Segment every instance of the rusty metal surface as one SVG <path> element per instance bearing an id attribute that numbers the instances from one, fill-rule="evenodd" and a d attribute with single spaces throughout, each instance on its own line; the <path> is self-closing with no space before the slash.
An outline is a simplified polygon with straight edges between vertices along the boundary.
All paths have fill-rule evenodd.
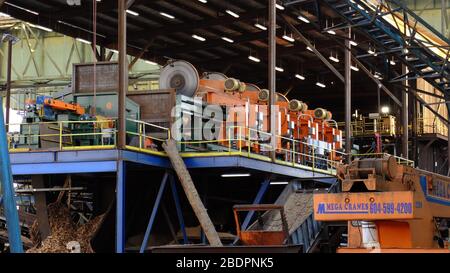
<path id="1" fill-rule="evenodd" d="M 283 230 L 279 231 L 254 231 L 251 230 L 247 231 L 242 231 L 240 237 L 241 242 L 245 245 L 262 245 L 266 246 L 273 245 L 283 245 L 284 239 L 285 241 L 286 236 L 285 232 Z"/>
<path id="2" fill-rule="evenodd" d="M 141 120 L 151 123 L 155 123 L 159 125 L 167 124 L 169 128 L 172 123 L 173 119 L 171 116 L 171 112 L 176 103 L 176 95 L 174 89 L 169 89 L 167 90 L 156 90 L 141 92 L 143 91 L 132 92 L 128 92 L 127 97 L 135 102 L 140 105 L 141 116 Z"/>
<path id="3" fill-rule="evenodd" d="M 95 64 L 95 71 L 92 63 L 82 64 L 73 64 L 73 72 L 72 87 L 74 93 L 92 93 L 94 89 L 94 70 L 96 73 L 95 77 L 96 79 L 96 92 L 117 91 L 119 82 L 119 67 L 117 62 L 99 62 Z"/>
<path id="4" fill-rule="evenodd" d="M 272 204 L 246 204 L 244 205 L 237 205 L 233 206 L 233 210 L 236 224 L 237 233 L 239 238 L 243 245 L 282 245 L 289 237 L 287 221 L 286 220 L 286 216 L 284 212 L 284 206 L 280 205 Z M 241 230 L 241 225 L 239 219 L 238 213 L 243 211 L 279 211 L 280 217 L 280 225 L 278 230 L 264 230 L 264 225 L 252 225 L 252 229 Z M 261 218 L 256 222 L 259 223 L 259 222 Z"/>

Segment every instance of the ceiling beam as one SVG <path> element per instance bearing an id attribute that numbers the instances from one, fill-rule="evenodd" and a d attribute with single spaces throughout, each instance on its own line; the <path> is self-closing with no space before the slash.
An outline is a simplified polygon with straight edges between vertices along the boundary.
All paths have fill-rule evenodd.
<path id="1" fill-rule="evenodd" d="M 289 28 L 290 28 L 292 32 L 296 34 L 300 39 L 303 42 L 309 47 L 312 49 L 312 50 L 321 61 L 338 77 L 338 79 L 344 82 L 345 80 L 342 74 L 321 54 L 311 43 L 306 37 L 302 35 L 302 34 L 295 26 L 290 23 L 288 17 L 285 15 L 281 15 L 281 17 Z"/>

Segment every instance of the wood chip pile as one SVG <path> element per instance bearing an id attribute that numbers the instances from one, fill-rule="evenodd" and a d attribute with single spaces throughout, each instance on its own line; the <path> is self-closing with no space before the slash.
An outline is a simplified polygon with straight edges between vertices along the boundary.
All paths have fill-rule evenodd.
<path id="1" fill-rule="evenodd" d="M 71 249 L 67 249 L 67 243 L 71 241 L 78 241 L 81 247 L 81 253 L 92 253 L 94 252 L 91 246 L 90 241 L 100 226 L 104 216 L 104 214 L 98 216 L 94 218 L 87 223 L 78 227 L 72 222 L 69 209 L 66 204 L 60 202 L 56 202 L 48 205 L 48 210 L 50 229 L 50 235 L 45 240 L 41 242 L 37 221 L 33 224 L 31 233 L 33 242 L 35 246 L 27 251 L 27 253 L 70 253 Z"/>

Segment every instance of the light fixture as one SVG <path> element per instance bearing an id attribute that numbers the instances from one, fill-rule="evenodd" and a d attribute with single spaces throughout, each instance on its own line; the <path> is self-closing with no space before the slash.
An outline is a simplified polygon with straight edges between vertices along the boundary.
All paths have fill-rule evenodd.
<path id="1" fill-rule="evenodd" d="M 52 29 L 42 26 L 39 25 L 29 24 L 31 27 L 37 28 L 45 31 L 52 32 Z"/>
<path id="2" fill-rule="evenodd" d="M 130 14 L 134 16 L 139 16 L 139 13 L 136 12 L 128 9 L 127 8 L 126 13 Z"/>
<path id="3" fill-rule="evenodd" d="M 253 61 L 256 62 L 258 62 L 259 64 L 260 60 L 260 59 L 255 57 L 251 55 L 250 54 L 248 58 Z"/>
<path id="4" fill-rule="evenodd" d="M 203 42 L 203 41 L 207 40 L 205 38 L 195 34 L 192 35 L 193 38 Z"/>
<path id="5" fill-rule="evenodd" d="M 280 67 L 275 67 L 275 70 L 279 72 L 284 72 L 284 69 Z"/>
<path id="6" fill-rule="evenodd" d="M 305 80 L 305 77 L 303 75 L 299 74 L 295 74 L 295 76 L 296 78 L 301 80 Z"/>
<path id="7" fill-rule="evenodd" d="M 234 43 L 234 40 L 231 39 L 226 37 L 222 37 L 221 39 L 230 43 Z"/>
<path id="8" fill-rule="evenodd" d="M 389 106 L 382 106 L 381 109 L 381 113 L 383 114 L 387 114 L 391 111 L 390 110 Z"/>
<path id="9" fill-rule="evenodd" d="M 144 62 L 151 65 L 158 66 L 158 63 L 152 61 L 146 60 Z"/>
<path id="10" fill-rule="evenodd" d="M 310 23 L 310 21 L 305 17 L 301 15 L 300 14 L 297 18 L 302 21 L 306 23 Z"/>
<path id="11" fill-rule="evenodd" d="M 380 80 L 384 79 L 383 78 L 380 73 L 376 72 L 375 71 L 374 77 Z"/>
<path id="12" fill-rule="evenodd" d="M 207 0 L 197 0 L 202 3 L 207 3 Z"/>
<path id="13" fill-rule="evenodd" d="M 369 47 L 368 51 L 366 51 L 370 54 L 375 54 L 375 51 L 371 49 L 373 48 Z"/>
<path id="14" fill-rule="evenodd" d="M 283 39 L 292 43 L 296 42 L 295 41 L 295 39 L 291 36 L 289 36 L 285 34 L 282 36 Z"/>
<path id="15" fill-rule="evenodd" d="M 313 52 L 313 49 L 311 47 L 307 46 L 306 49 L 312 52 Z"/>
<path id="16" fill-rule="evenodd" d="M 329 28 L 328 21 L 327 19 L 326 21 L 326 25 L 325 27 L 326 29 L 334 27 L 333 21 L 332 20 L 331 25 Z M 334 30 L 330 29 L 326 31 L 328 32 L 327 33 L 331 34 L 332 35 L 336 35 L 336 32 Z"/>
<path id="17" fill-rule="evenodd" d="M 263 25 L 258 23 L 257 22 L 254 26 L 262 30 L 266 31 L 267 29 L 268 28 Z"/>
<path id="18" fill-rule="evenodd" d="M 66 25 L 71 27 L 74 28 L 78 29 L 91 34 L 97 34 L 95 35 L 99 36 L 103 38 L 107 38 L 105 37 L 107 36 L 99 33 L 95 33 L 92 31 L 88 29 L 80 27 L 64 21 L 58 20 L 57 22 L 60 24 Z"/>
<path id="19" fill-rule="evenodd" d="M 290 183 L 286 181 L 281 181 L 277 182 L 279 181 L 273 181 L 275 182 L 270 182 L 270 185 L 286 185 Z"/>
<path id="20" fill-rule="evenodd" d="M 249 177 L 250 175 L 250 173 L 235 173 L 233 174 L 223 174 L 220 176 L 225 177 Z"/>
<path id="21" fill-rule="evenodd" d="M 324 83 L 320 82 L 316 82 L 316 85 L 322 88 L 325 88 L 326 86 Z"/>
<path id="22" fill-rule="evenodd" d="M 27 9 L 22 7 L 8 2 L 4 2 L 4 4 L 14 7 L 18 9 L 20 9 L 27 12 L 35 15 L 39 15 L 39 13 L 32 10 Z"/>
<path id="23" fill-rule="evenodd" d="M 395 66 L 396 64 L 395 60 L 394 59 L 393 57 L 389 62 L 391 65 Z"/>
<path id="24" fill-rule="evenodd" d="M 91 44 L 91 42 L 83 39 L 81 38 L 76 38 L 77 41 L 87 44 Z"/>
<path id="25" fill-rule="evenodd" d="M 110 51 L 117 54 L 119 53 L 118 50 L 112 49 Z"/>
<path id="26" fill-rule="evenodd" d="M 353 38 L 354 39 L 351 39 L 349 43 L 351 44 L 349 45 L 356 46 L 359 44 L 356 42 L 356 36 L 354 33 Z"/>
<path id="27" fill-rule="evenodd" d="M 161 15 L 170 19 L 175 19 L 175 17 L 174 16 L 164 12 L 160 12 Z"/>
<path id="28" fill-rule="evenodd" d="M 227 13 L 232 16 L 236 18 L 237 18 L 241 17 L 236 13 L 230 10 L 226 10 L 226 14 Z"/>
<path id="29" fill-rule="evenodd" d="M 337 63 L 339 62 L 339 59 L 337 58 L 337 54 L 336 52 L 336 57 L 331 54 L 329 58 L 331 60 Z"/>
<path id="30" fill-rule="evenodd" d="M 279 4 L 276 4 L 276 8 L 280 10 L 284 10 L 285 8 L 285 7 Z"/>
<path id="31" fill-rule="evenodd" d="M 357 66 L 352 65 L 350 66 L 351 70 L 356 71 L 356 72 L 360 70 L 359 69 Z"/>

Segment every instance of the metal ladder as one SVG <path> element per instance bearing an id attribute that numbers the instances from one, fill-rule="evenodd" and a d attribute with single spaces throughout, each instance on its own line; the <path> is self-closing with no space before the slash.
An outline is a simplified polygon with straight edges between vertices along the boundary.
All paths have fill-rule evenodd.
<path id="1" fill-rule="evenodd" d="M 391 82 L 404 81 L 408 76 L 408 80 L 419 78 L 423 78 L 434 87 L 442 92 L 447 96 L 450 94 L 450 70 L 448 64 L 450 41 L 427 23 L 415 13 L 407 8 L 404 4 L 397 0 L 386 0 L 377 5 L 377 1 L 371 0 L 324 0 L 324 2 L 343 18 L 347 22 L 330 28 L 345 28 L 350 25 L 353 28 L 357 27 L 369 37 L 374 45 L 379 49 L 378 54 L 385 54 L 394 55 L 397 60 L 399 60 L 408 67 L 409 72 L 391 79 Z"/>

